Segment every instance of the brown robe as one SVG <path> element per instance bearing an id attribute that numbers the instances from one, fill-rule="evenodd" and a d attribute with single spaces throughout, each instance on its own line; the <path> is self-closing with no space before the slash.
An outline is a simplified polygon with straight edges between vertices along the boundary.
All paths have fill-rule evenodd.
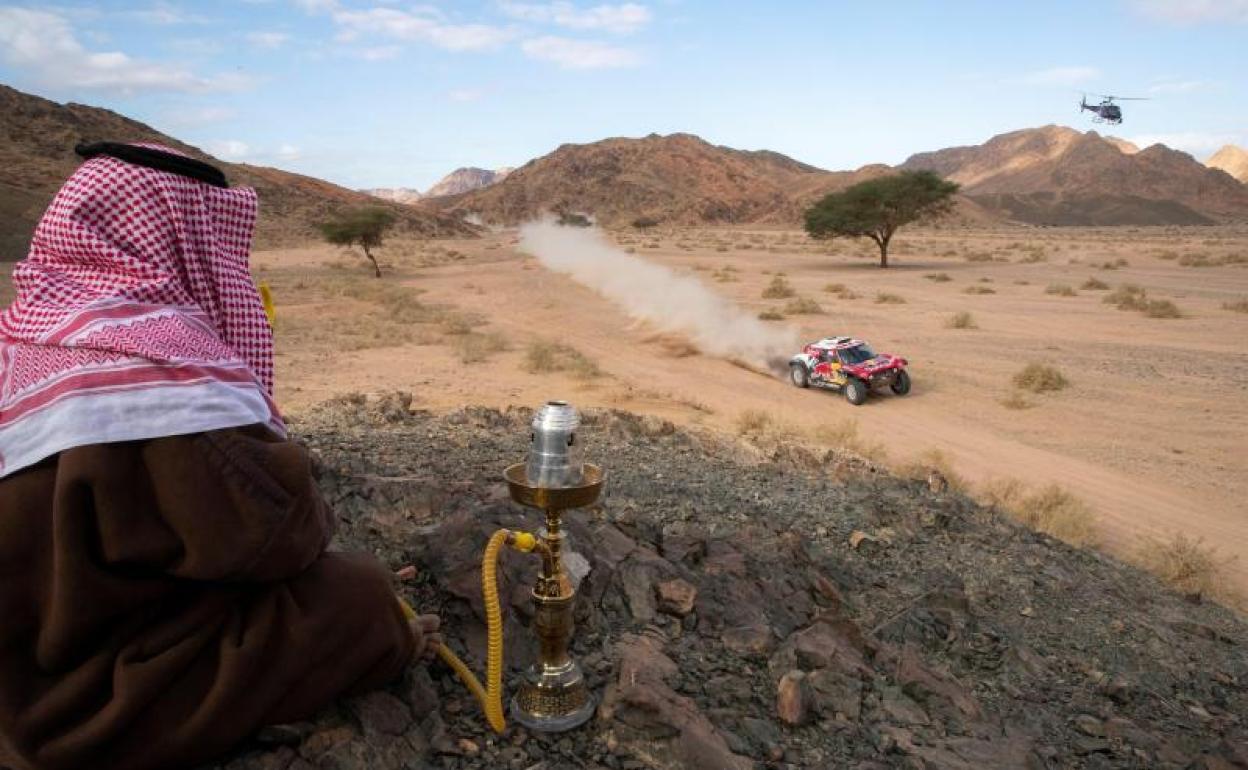
<path id="1" fill-rule="evenodd" d="M 370 556 L 325 552 L 334 518 L 316 489 L 305 452 L 298 445 L 276 439 L 259 426 L 150 440 L 78 447 L 0 481 L 0 764 L 39 770 L 187 768 L 217 756 L 262 725 L 304 719 L 342 693 L 379 686 L 397 676 L 412 657 L 416 641 L 393 592 L 387 572 Z"/>

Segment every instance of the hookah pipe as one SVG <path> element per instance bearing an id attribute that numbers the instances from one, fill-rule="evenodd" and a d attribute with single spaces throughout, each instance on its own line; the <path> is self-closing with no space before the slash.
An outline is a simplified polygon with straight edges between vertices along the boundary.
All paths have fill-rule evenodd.
<path id="1" fill-rule="evenodd" d="M 530 667 L 511 706 L 511 717 L 535 731 L 558 732 L 578 727 L 591 717 L 596 706 L 578 664 L 569 657 L 567 649 L 572 635 L 575 591 L 562 567 L 561 513 L 566 510 L 591 504 L 598 498 L 604 481 L 601 468 L 580 462 L 580 449 L 575 440 L 580 415 L 564 401 L 550 401 L 533 418 L 532 444 L 527 464 L 511 465 L 504 473 L 513 501 L 545 511 L 546 529 L 541 538 L 529 532 L 501 529 L 492 534 L 482 558 L 482 585 L 487 627 L 486 683 L 484 687 L 470 669 L 443 643 L 436 652 L 479 701 L 489 725 L 498 734 L 506 727 L 502 699 L 503 635 L 497 580 L 497 561 L 504 545 L 524 553 L 538 552 L 542 557 L 542 572 L 532 592 L 535 609 L 533 625 L 540 641 L 540 660 Z M 415 618 L 415 612 L 401 601 L 408 618 Z"/>

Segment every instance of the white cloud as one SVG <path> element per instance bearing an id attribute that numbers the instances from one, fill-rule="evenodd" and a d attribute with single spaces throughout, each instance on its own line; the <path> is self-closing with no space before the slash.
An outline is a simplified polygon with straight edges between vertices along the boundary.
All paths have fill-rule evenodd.
<path id="1" fill-rule="evenodd" d="M 369 61 L 383 61 L 397 58 L 402 53 L 402 48 L 395 45 L 387 45 L 385 46 L 366 47 L 355 49 L 352 53 L 359 58 Z"/>
<path id="2" fill-rule="evenodd" d="M 634 51 L 594 41 L 575 40 L 556 36 L 545 36 L 524 41 L 521 46 L 525 54 L 534 59 L 552 62 L 565 69 L 598 69 L 631 67 L 640 64 L 640 56 Z"/>
<path id="3" fill-rule="evenodd" d="M 237 161 L 249 157 L 252 153 L 251 147 L 244 142 L 237 140 L 219 140 L 208 143 L 207 149 L 210 154 L 227 161 Z"/>
<path id="4" fill-rule="evenodd" d="M 572 3 L 564 0 L 545 3 L 512 2 L 505 0 L 499 4 L 503 13 L 517 19 L 538 23 L 554 24 L 566 28 L 582 30 L 600 30 L 616 34 L 628 34 L 636 31 L 647 25 L 652 19 L 652 14 L 647 7 L 635 3 L 605 4 L 580 9 Z"/>
<path id="5" fill-rule="evenodd" d="M 1215 23 L 1219 22 L 1248 23 L 1248 0 L 1134 0 L 1133 4 L 1140 13 L 1159 21 L 1183 24 Z"/>
<path id="6" fill-rule="evenodd" d="M 1031 85 L 1058 86 L 1075 86 L 1098 78 L 1101 74 L 1097 68 L 1089 66 L 1060 66 L 1030 73 L 1022 78 L 1022 82 Z"/>
<path id="7" fill-rule="evenodd" d="M 447 96 L 451 101 L 465 103 L 478 101 L 483 97 L 483 93 L 479 90 L 467 89 L 457 89 L 448 92 Z"/>
<path id="8" fill-rule="evenodd" d="M 335 0 L 292 0 L 296 6 L 309 13 L 317 13 L 333 11 L 338 9 L 339 3 Z"/>
<path id="9" fill-rule="evenodd" d="M 290 144 L 282 144 L 277 150 L 276 155 L 279 159 L 287 161 L 297 159 L 301 157 L 301 152 L 299 148 Z"/>
<path id="10" fill-rule="evenodd" d="M 511 31 L 494 26 L 479 24 L 447 24 L 428 8 L 419 7 L 409 11 L 376 7 L 368 10 L 336 10 L 331 16 L 340 29 L 339 40 L 355 40 L 364 35 L 377 35 L 408 42 L 424 42 L 449 51 L 475 51 L 493 49 L 515 37 Z"/>
<path id="11" fill-rule="evenodd" d="M 290 37 L 289 33 L 270 31 L 258 31 L 247 34 L 247 39 L 252 45 L 258 48 L 273 50 L 279 48 L 289 41 Z"/>
<path id="12" fill-rule="evenodd" d="M 130 11 L 125 15 L 145 23 L 166 26 L 186 24 L 200 24 L 205 23 L 209 20 L 201 15 L 188 12 L 168 2 L 155 2 L 146 9 Z"/>
<path id="13" fill-rule="evenodd" d="M 133 58 L 122 52 L 90 52 L 80 43 L 68 21 L 62 16 L 45 11 L 11 7 L 0 7 L 0 57 L 11 66 L 30 71 L 46 85 L 53 87 L 69 87 L 110 90 L 128 93 L 143 91 L 172 91 L 195 92 L 241 88 L 249 85 L 250 80 L 242 75 L 199 76 L 185 69 L 162 63 Z"/>
<path id="14" fill-rule="evenodd" d="M 1149 93 L 1158 95 L 1188 93 L 1201 90 L 1209 85 L 1204 81 L 1192 80 L 1164 79 L 1155 83 L 1147 89 Z"/>
<path id="15" fill-rule="evenodd" d="M 1140 135 L 1130 139 L 1133 143 L 1142 148 L 1159 143 L 1171 148 L 1197 155 L 1209 154 L 1227 144 L 1244 144 L 1244 136 L 1231 132 L 1213 132 L 1189 131 L 1185 132 L 1159 133 Z"/>

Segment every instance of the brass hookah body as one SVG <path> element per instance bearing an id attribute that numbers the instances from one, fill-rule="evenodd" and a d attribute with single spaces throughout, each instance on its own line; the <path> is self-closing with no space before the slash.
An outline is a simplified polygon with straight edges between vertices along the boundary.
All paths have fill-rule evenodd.
<path id="1" fill-rule="evenodd" d="M 542 555 L 542 570 L 531 592 L 535 612 L 531 626 L 539 641 L 539 658 L 527 671 L 510 707 L 511 718 L 531 729 L 551 732 L 571 729 L 582 724 L 593 715 L 595 704 L 579 665 L 570 657 L 569 649 L 574 626 L 573 613 L 576 591 L 563 565 L 562 554 L 564 539 L 562 516 L 564 511 L 589 505 L 597 500 L 603 484 L 603 471 L 593 464 L 581 464 L 575 486 L 543 487 L 532 484 L 524 463 L 508 467 L 504 474 L 513 500 L 520 504 L 540 509 L 545 513 L 545 531 L 539 536 L 537 550 Z"/>

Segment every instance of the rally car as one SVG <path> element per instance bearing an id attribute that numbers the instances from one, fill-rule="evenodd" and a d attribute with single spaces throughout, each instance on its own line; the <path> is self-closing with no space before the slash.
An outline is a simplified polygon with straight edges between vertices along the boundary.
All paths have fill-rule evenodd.
<path id="1" fill-rule="evenodd" d="M 790 381 L 796 386 L 803 388 L 812 386 L 843 391 L 847 400 L 855 406 L 864 403 L 869 393 L 886 387 L 897 395 L 905 395 L 910 391 L 911 383 L 906 369 L 907 361 L 900 357 L 885 353 L 878 354 L 864 341 L 850 337 L 839 336 L 825 338 L 806 345 L 801 352 L 789 360 Z"/>

